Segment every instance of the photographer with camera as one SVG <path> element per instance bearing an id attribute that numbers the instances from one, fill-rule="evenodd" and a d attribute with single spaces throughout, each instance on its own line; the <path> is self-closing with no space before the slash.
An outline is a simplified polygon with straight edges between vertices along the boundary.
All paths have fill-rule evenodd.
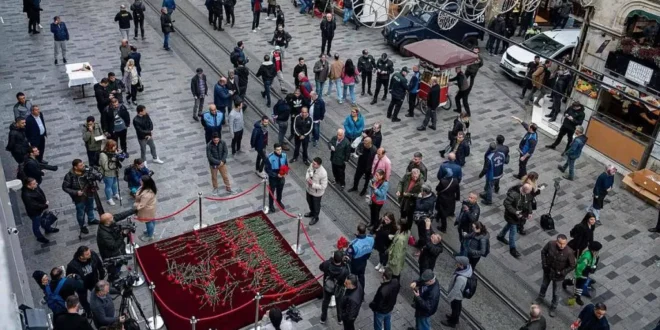
<path id="1" fill-rule="evenodd" d="M 126 317 L 123 315 L 116 317 L 114 304 L 112 299 L 109 295 L 110 286 L 108 282 L 104 280 L 99 280 L 94 289 L 94 294 L 91 299 L 91 305 L 94 325 L 98 329 L 104 326 L 109 326 L 118 321 L 122 324 L 124 322 Z"/>
<path id="2" fill-rule="evenodd" d="M 105 187 L 105 194 L 107 203 L 112 206 L 116 205 L 113 199 L 113 197 L 120 201 L 121 201 L 121 196 L 119 195 L 118 180 L 118 174 L 119 170 L 122 166 L 121 163 L 125 158 L 123 155 L 117 154 L 117 142 L 113 140 L 107 140 L 106 144 L 99 158 L 100 168 L 103 175 L 103 180 Z"/>
<path id="3" fill-rule="evenodd" d="M 90 233 L 84 222 L 84 217 L 87 213 L 88 221 L 88 225 L 95 225 L 100 222 L 94 218 L 94 195 L 98 188 L 95 181 L 100 181 L 102 177 L 101 174 L 92 169 L 86 167 L 82 160 L 75 158 L 72 162 L 72 169 L 65 175 L 62 186 L 63 190 L 70 195 L 75 206 L 76 210 L 76 218 L 81 230 L 84 235 Z"/>
<path id="4" fill-rule="evenodd" d="M 124 237 L 130 232 L 135 232 L 135 224 L 130 222 L 124 226 L 117 225 L 117 222 L 123 220 L 129 216 L 135 214 L 135 209 L 130 209 L 114 215 L 110 213 L 101 214 L 100 225 L 97 231 L 97 241 L 99 253 L 104 260 L 111 258 L 122 256 L 125 248 Z M 108 280 L 111 282 L 118 278 L 122 264 L 114 262 L 106 266 L 108 273 Z"/>
<path id="5" fill-rule="evenodd" d="M 74 255 L 73 259 L 67 264 L 66 271 L 67 274 L 76 274 L 82 278 L 83 286 L 86 291 L 91 291 L 99 280 L 105 278 L 106 272 L 101 259 L 96 252 L 92 251 L 89 247 L 83 245 L 78 248 Z M 80 296 L 80 301 L 86 313 L 91 310 L 88 300 L 88 292 L 85 292 L 85 294 Z"/>
<path id="6" fill-rule="evenodd" d="M 78 294 L 80 295 L 85 293 L 82 282 L 77 275 L 73 274 L 66 277 L 65 278 L 63 269 L 60 267 L 54 267 L 50 273 L 50 280 L 48 275 L 41 271 L 35 271 L 32 276 L 41 289 L 44 291 L 45 295 L 44 299 L 53 313 L 54 318 L 61 314 L 66 313 L 67 309 L 65 305 L 65 301 L 67 297 Z"/>
<path id="7" fill-rule="evenodd" d="M 140 158 L 135 158 L 132 165 L 125 169 L 124 174 L 124 179 L 128 184 L 131 196 L 134 197 L 141 185 L 140 179 L 145 175 L 153 176 L 154 172 L 147 168 L 147 162 Z"/>
<path id="8" fill-rule="evenodd" d="M 124 153 L 126 158 L 128 157 L 126 136 L 127 134 L 127 128 L 130 127 L 131 122 L 129 113 L 125 105 L 119 103 L 118 99 L 113 98 L 108 106 L 102 111 L 101 120 L 101 126 L 104 133 L 108 139 L 111 139 L 119 143 L 121 147 L 121 151 Z"/>

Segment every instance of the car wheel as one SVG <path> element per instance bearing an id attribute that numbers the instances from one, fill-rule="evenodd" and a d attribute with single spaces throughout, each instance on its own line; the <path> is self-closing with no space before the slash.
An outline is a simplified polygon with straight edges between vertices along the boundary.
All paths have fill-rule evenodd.
<path id="1" fill-rule="evenodd" d="M 414 40 L 407 39 L 409 40 L 404 40 L 399 46 L 399 52 L 402 57 L 409 57 L 414 56 L 409 51 L 405 50 L 405 46 L 414 42 Z"/>
<path id="2" fill-rule="evenodd" d="M 462 44 L 468 49 L 471 50 L 478 46 L 478 39 L 475 37 L 469 37 L 465 39 Z"/>

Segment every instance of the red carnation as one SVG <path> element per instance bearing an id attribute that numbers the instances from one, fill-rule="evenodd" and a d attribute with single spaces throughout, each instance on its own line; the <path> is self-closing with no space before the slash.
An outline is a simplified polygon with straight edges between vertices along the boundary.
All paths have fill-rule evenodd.
<path id="1" fill-rule="evenodd" d="M 288 165 L 284 164 L 286 165 L 282 165 L 279 170 L 279 174 L 282 176 L 286 176 L 288 173 L 290 169 Z"/>

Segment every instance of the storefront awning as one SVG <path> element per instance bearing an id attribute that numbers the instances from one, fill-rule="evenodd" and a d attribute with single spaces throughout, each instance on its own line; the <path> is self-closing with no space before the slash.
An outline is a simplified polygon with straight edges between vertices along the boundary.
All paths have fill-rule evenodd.
<path id="1" fill-rule="evenodd" d="M 630 12 L 627 17 L 631 17 L 636 16 L 643 17 L 649 20 L 653 20 L 659 23 L 660 23 L 660 16 L 641 10 L 637 9 Z"/>

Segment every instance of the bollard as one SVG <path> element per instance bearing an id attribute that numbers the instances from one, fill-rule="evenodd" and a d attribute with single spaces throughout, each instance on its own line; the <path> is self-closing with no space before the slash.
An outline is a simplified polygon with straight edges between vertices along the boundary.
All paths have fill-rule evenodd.
<path id="1" fill-rule="evenodd" d="M 195 317 L 196 316 L 192 316 L 191 320 L 190 318 L 191 328 L 192 330 L 196 330 L 196 326 L 197 320 Z"/>
<path id="2" fill-rule="evenodd" d="M 263 181 L 263 189 L 262 208 L 263 212 L 267 214 L 269 213 L 269 207 L 267 206 L 268 190 L 268 184 L 267 179 L 264 178 Z"/>
<path id="3" fill-rule="evenodd" d="M 208 226 L 207 225 L 203 223 L 202 212 L 202 192 L 198 192 L 199 218 L 199 224 L 194 225 L 193 230 L 199 230 L 204 228 Z"/>
<path id="4" fill-rule="evenodd" d="M 302 215 L 298 212 L 297 219 L 297 231 L 296 244 L 295 244 L 291 246 L 297 255 L 301 255 L 305 252 L 304 251 L 300 243 L 301 226 L 303 226 L 302 219 Z"/>
<path id="5" fill-rule="evenodd" d="M 134 253 L 133 256 L 134 270 L 133 272 L 135 276 L 136 274 L 137 279 L 133 284 L 132 286 L 134 287 L 138 287 L 144 284 L 145 281 L 143 277 L 139 274 L 138 270 L 139 268 L 139 264 L 137 261 L 137 253 Z"/>
<path id="6" fill-rule="evenodd" d="M 254 330 L 259 330 L 260 328 L 259 307 L 260 309 L 260 300 L 262 297 L 262 295 L 258 292 L 257 291 L 255 298 L 256 303 L 255 316 L 255 323 Z"/>
<path id="7" fill-rule="evenodd" d="M 152 312 L 152 317 L 148 318 L 147 321 L 147 325 L 149 330 L 155 330 L 159 329 L 163 327 L 164 323 L 161 317 L 157 314 L 157 310 L 155 302 L 155 296 L 154 294 L 155 290 L 155 286 L 154 282 L 150 282 L 149 288 L 151 292 L 152 304 L 153 311 Z"/>

